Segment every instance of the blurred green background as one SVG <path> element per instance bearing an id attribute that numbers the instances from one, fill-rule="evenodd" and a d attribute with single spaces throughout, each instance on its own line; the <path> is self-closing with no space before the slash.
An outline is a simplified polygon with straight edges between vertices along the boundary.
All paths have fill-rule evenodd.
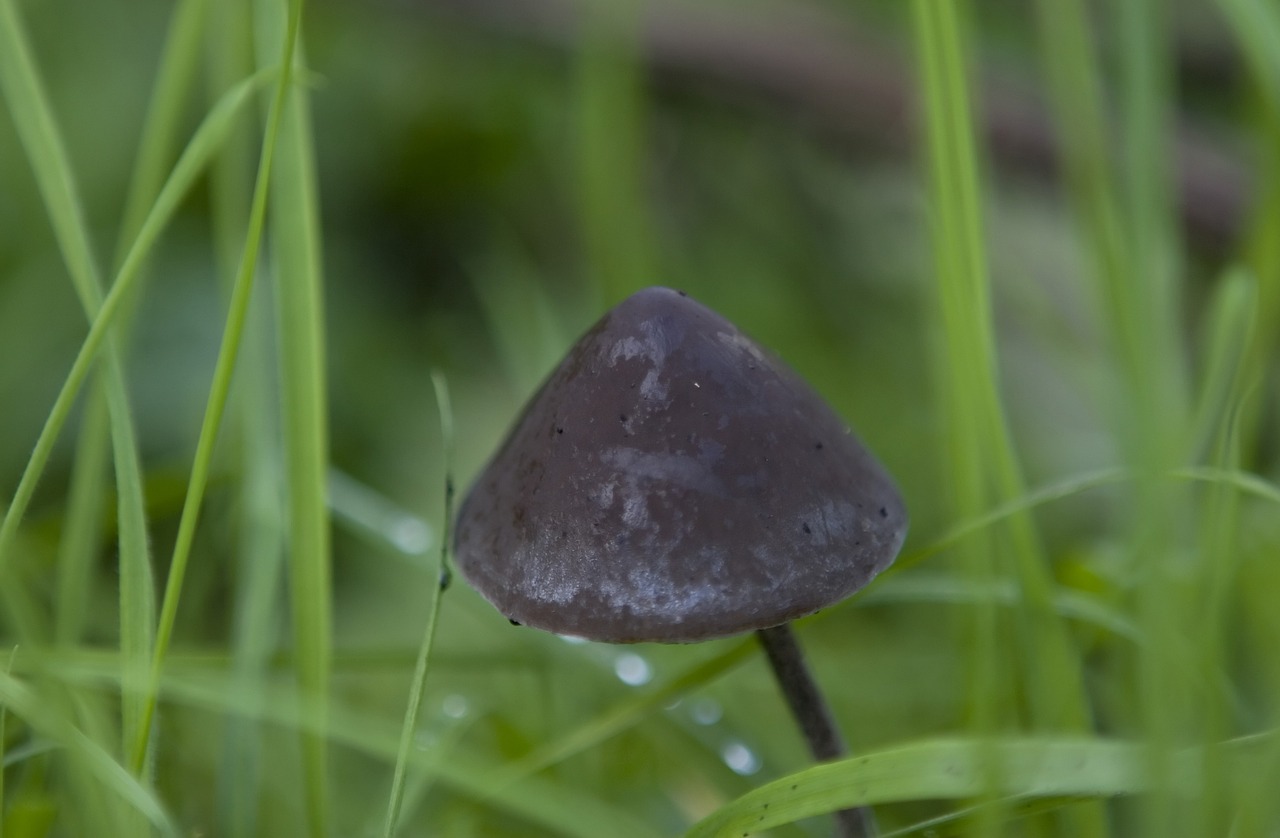
<path id="1" fill-rule="evenodd" d="M 455 483 L 463 491 L 543 376 L 605 308 L 647 284 L 682 288 L 782 356 L 826 396 L 898 479 L 913 519 L 903 570 L 798 629 L 855 753 L 945 736 L 1099 735 L 1146 743 L 1151 779 L 1028 801 L 1000 785 L 957 802 L 909 791 L 877 810 L 883 828 L 942 835 L 1269 835 L 1280 827 L 1269 781 L 1280 778 L 1278 589 L 1276 332 L 1280 318 L 1280 13 L 1268 2 L 959 3 L 972 96 L 981 207 L 970 210 L 986 259 L 948 263 L 945 178 L 964 162 L 929 163 L 927 99 L 950 94 L 926 81 L 927 11 L 894 2 L 648 4 L 492 0 L 311 1 L 302 13 L 306 64 L 297 64 L 313 161 L 285 129 L 277 155 L 314 180 L 300 201 L 276 181 L 229 410 L 211 461 L 141 780 L 183 835 L 381 834 L 399 742 L 411 744 L 401 831 L 407 835 L 675 835 L 745 792 L 809 765 L 805 749 L 755 648 L 733 640 L 687 647 L 577 645 L 510 625 L 460 581 L 443 591 L 418 722 L 409 741 L 399 735 L 431 602 L 443 524 L 445 465 L 432 371 L 442 372 L 451 394 Z M 6 44 L 26 42 L 67 154 L 82 223 L 103 277 L 112 278 L 138 225 L 127 196 L 152 204 L 137 172 L 167 173 L 218 96 L 259 67 L 269 69 L 151 251 L 118 333 L 137 448 L 155 598 L 162 598 L 244 239 L 255 167 L 278 71 L 283 3 L 3 0 Z M 86 496 L 73 497 L 90 423 L 82 394 L 5 554 L 5 633 L 3 827 L 11 835 L 130 834 L 125 780 L 102 779 L 80 735 L 129 768 L 128 680 L 147 670 L 152 640 L 123 640 L 120 487 L 107 460 L 85 470 Z M 86 322 L 22 132 L 21 73 L 7 62 L 0 131 L 0 504 L 8 505 L 85 333 Z M 288 502 L 302 494 L 288 434 L 300 416 L 279 400 L 298 370 L 288 360 L 287 224 L 315 212 L 322 310 L 302 313 L 323 345 L 326 474 L 333 543 L 308 558 L 329 602 L 301 615 Z M 1000 410 L 969 428 L 963 400 L 996 380 Z M 1170 753 L 1255 735 L 1247 772 L 1231 749 Z M 821 816 L 778 827 L 778 835 L 829 834 Z M 948 298 L 948 264 L 979 283 Z M 149 112 L 158 80 L 171 84 L 170 109 Z M 1191 764 L 1193 793 L 1159 766 Z M 24 718 L 28 693 L 46 716 Z"/>

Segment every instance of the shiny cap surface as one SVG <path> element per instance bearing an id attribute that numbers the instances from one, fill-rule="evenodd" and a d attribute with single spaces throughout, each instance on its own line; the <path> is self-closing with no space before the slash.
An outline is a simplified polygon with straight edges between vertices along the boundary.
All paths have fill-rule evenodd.
<path id="1" fill-rule="evenodd" d="M 678 291 L 653 287 L 632 295 L 602 317 L 574 346 L 529 402 L 500 449 L 477 479 L 459 510 L 455 544 L 456 563 L 463 576 L 508 619 L 544 630 L 610 642 L 692 642 L 777 625 L 842 601 L 891 563 L 905 538 L 908 516 L 892 479 L 824 400 L 791 370 L 726 320 Z"/>

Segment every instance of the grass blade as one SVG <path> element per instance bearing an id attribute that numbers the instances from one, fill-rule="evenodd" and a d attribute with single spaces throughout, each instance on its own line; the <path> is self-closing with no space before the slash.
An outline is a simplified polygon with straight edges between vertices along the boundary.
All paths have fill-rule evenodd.
<path id="1" fill-rule="evenodd" d="M 69 416 L 71 407 L 96 359 L 125 299 L 140 278 L 140 266 L 181 201 L 220 144 L 251 93 L 266 76 L 260 74 L 242 84 L 224 97 L 201 125 L 179 160 L 159 196 L 94 319 L 42 429 L 0 528 L 0 574 L 4 574 L 9 557 L 8 551 L 57 439 Z M 0 0 L 1 11 L 10 0 Z"/>
<path id="2" fill-rule="evenodd" d="M 953 5 L 919 0 L 914 4 L 926 105 L 930 168 L 936 209 L 935 250 L 945 345 L 939 368 L 951 437 L 949 441 L 950 474 L 958 517 L 975 518 L 995 500 L 1006 501 L 1026 494 L 1000 398 L 976 152 L 958 15 Z M 968 551 L 967 566 L 975 584 L 994 582 L 991 555 L 1008 555 L 1022 595 L 1017 647 L 1030 724 L 1040 731 L 1080 731 L 1088 728 L 1090 715 L 1081 675 L 1062 622 L 1054 607 L 1052 581 L 1031 518 L 1021 513 Z M 998 665 L 997 640 L 1001 618 L 987 605 L 972 609 L 976 637 L 971 705 L 980 733 L 1006 725 L 1017 711 Z M 1086 809 L 1072 828 L 1082 834 L 1106 834 L 1100 812 Z M 995 808 L 983 810 L 981 822 L 992 830 L 999 813 Z"/>
<path id="3" fill-rule="evenodd" d="M 159 680 L 172 635 L 191 549 L 214 449 L 222 423 L 251 299 L 262 232 L 265 224 L 267 200 L 278 133 L 292 78 L 292 58 L 297 38 L 297 20 L 296 16 L 288 29 L 283 51 L 283 60 L 266 129 L 246 240 L 221 343 L 183 507 L 157 629 L 149 679 L 144 687 L 142 712 L 144 724 L 139 728 L 131 750 L 131 766 L 136 772 L 142 768 L 150 739 L 150 722 L 154 716 Z"/>
<path id="4" fill-rule="evenodd" d="M 69 159 L 15 11 L 7 0 L 0 5 L 0 52 L 8 57 L 0 62 L 0 77 L 42 193 L 71 278 L 88 319 L 92 322 L 103 307 L 102 281 L 93 255 Z M 140 465 L 120 354 L 108 333 L 103 378 L 115 463 L 119 528 L 119 563 L 120 641 L 124 661 L 147 659 L 152 650 L 154 626 L 155 596 Z M 15 502 L 0 529 L 0 574 L 4 570 L 6 540 L 19 520 L 36 482 L 27 475 L 39 475 L 28 468 L 18 488 L 19 498 L 26 483 L 28 496 Z M 122 702 L 122 737 L 128 743 L 146 722 L 134 690 L 126 689 Z M 34 628 L 18 626 L 28 636 Z M 71 405 L 63 401 L 64 411 Z"/>
<path id="5" fill-rule="evenodd" d="M 271 216 L 285 465 L 291 598 L 298 681 L 303 696 L 323 712 L 329 688 L 332 661 L 332 616 L 330 521 L 326 498 L 328 439 L 324 324 L 316 174 L 307 91 L 294 86 L 280 104 L 280 160 L 273 172 Z M 327 743 L 322 733 L 304 733 L 303 750 L 308 828 L 314 837 L 330 832 Z M 305 64 L 301 45 L 293 48 L 302 14 L 302 0 L 288 3 L 289 60 Z M 259 24 L 264 32 L 277 31 L 280 8 L 276 3 L 263 0 L 257 4 Z"/>
<path id="6" fill-rule="evenodd" d="M 124 204 L 117 248 L 117 257 L 121 259 L 146 219 L 150 207 L 163 185 L 169 160 L 176 142 L 184 105 L 189 98 L 199 54 L 198 44 L 204 27 L 207 0 L 182 0 L 174 8 L 136 157 L 129 191 Z"/>
<path id="7" fill-rule="evenodd" d="M 1102 798 L 1146 792 L 1150 787 L 1142 743 L 1100 739 L 1043 738 L 1003 740 L 986 744 L 977 740 L 934 740 L 817 766 L 764 785 L 721 808 L 686 833 L 686 838 L 730 837 L 760 831 L 851 806 L 919 800 L 965 800 L 982 794 L 988 779 L 982 763 L 990 755 L 1001 765 L 999 794 L 1010 802 L 1032 798 Z M 1180 752 L 1171 769 L 1184 793 L 1194 793 L 1190 769 L 1200 754 L 1197 750 Z M 1248 739 L 1230 743 L 1237 775 L 1247 773 L 1256 744 Z"/>
<path id="8" fill-rule="evenodd" d="M 452 473 L 453 449 L 453 424 L 447 382 L 442 373 L 433 370 L 432 380 L 435 391 L 441 429 L 445 485 L 442 535 L 438 563 L 430 580 L 427 605 L 428 616 L 417 658 L 396 758 L 383 833 L 386 838 L 391 838 L 398 831 L 400 809 L 403 801 L 405 774 L 412 746 L 427 675 L 429 658 L 438 621 L 440 598 L 448 570 L 447 556 L 450 544 L 454 490 Z"/>
<path id="9" fill-rule="evenodd" d="M 250 313 L 233 401 L 234 438 L 238 445 L 239 473 L 234 571 L 236 580 L 231 648 L 232 676 L 236 693 L 255 698 L 262 694 L 270 658 L 280 642 L 282 576 L 285 544 L 284 517 L 278 483 L 282 465 L 274 397 L 269 372 L 274 362 L 270 349 L 272 317 L 265 286 L 258 282 Z M 255 166 L 255 131 L 246 123 L 233 132 L 210 168 L 212 238 L 228 302 L 233 292 L 245 231 L 249 227 Z M 264 728 L 253 719 L 229 718 L 218 764 L 217 794 L 218 834 L 239 838 L 262 834 L 260 798 L 265 770 Z M 213 5 L 206 33 L 211 98 L 217 98 L 254 70 L 251 0 L 224 0 Z"/>
<path id="10" fill-rule="evenodd" d="M 77 443 L 66 514 L 66 527 L 59 545 L 56 586 L 54 640 L 61 645 L 75 645 L 81 638 L 97 570 L 96 563 L 102 531 L 102 519 L 105 508 L 107 469 L 110 452 L 108 447 L 109 419 L 101 379 L 88 398 Z"/>
<path id="11" fill-rule="evenodd" d="M 0 673 L 0 703 L 25 721 L 41 735 L 59 743 L 78 764 L 98 779 L 103 788 L 110 790 L 166 835 L 177 836 L 179 832 L 161 803 L 152 792 L 132 776 L 103 749 L 73 726 L 61 715 L 51 708 L 22 682 L 6 673 Z"/>

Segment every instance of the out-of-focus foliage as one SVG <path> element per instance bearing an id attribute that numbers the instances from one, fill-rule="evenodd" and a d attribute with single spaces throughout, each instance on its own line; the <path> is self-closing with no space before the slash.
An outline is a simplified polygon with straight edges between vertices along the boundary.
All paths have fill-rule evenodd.
<path id="1" fill-rule="evenodd" d="M 928 167 L 924 102 L 955 90 L 924 87 L 917 54 L 929 44 L 901 3 L 706 5 L 417 0 L 306 3 L 293 94 L 311 113 L 280 135 L 253 300 L 161 676 L 149 771 L 130 777 L 131 746 L 121 733 L 122 683 L 146 684 L 147 638 L 122 641 L 122 524 L 99 363 L 0 559 L 3 824 L 9 835 L 125 834 L 149 816 L 191 835 L 380 834 L 443 532 L 445 469 L 431 371 L 444 373 L 453 397 L 455 485 L 464 489 L 559 354 L 608 306 L 643 284 L 681 287 L 778 352 L 826 396 L 899 480 L 913 519 L 900 570 L 797 629 L 854 751 L 905 755 L 941 772 L 916 784 L 870 779 L 885 830 L 942 818 L 953 834 L 1070 835 L 1072 794 L 1126 797 L 1093 806 L 1111 835 L 1261 834 L 1275 829 L 1280 708 L 1276 354 L 1280 307 L 1280 101 L 1275 98 L 1280 17 L 1266 2 L 1138 3 L 1145 15 L 1075 2 L 959 4 L 977 130 L 981 204 L 968 216 L 986 250 L 991 326 L 970 318 L 967 337 L 991 343 L 993 370 L 944 363 L 966 345 L 949 327 L 937 262 L 948 217 Z M 511 626 L 457 578 L 444 592 L 405 774 L 402 835 L 676 835 L 743 794 L 808 766 L 805 748 L 749 639 L 679 647 L 583 645 Z M 153 248 L 116 321 L 158 601 L 162 599 L 250 216 L 255 173 L 277 81 L 285 2 L 233 0 L 179 3 L 0 0 L 6 43 L 25 42 L 67 157 L 81 224 L 105 283 L 117 276 L 126 203 L 139 169 L 167 173 L 226 89 L 259 71 L 253 96 Z M 7 508 L 88 328 L 24 135 L 20 69 L 10 53 L 0 92 L 0 507 Z M 309 421 L 280 398 L 307 360 L 283 348 L 290 327 L 323 336 L 327 430 L 332 546 L 288 562 L 299 456 L 284 441 Z M 1070 735 L 1126 739 L 1079 746 L 1106 780 L 1050 761 L 977 799 L 950 800 L 987 785 L 943 782 L 953 741 L 992 734 L 1020 760 L 1040 755 L 1039 737 L 1063 734 L 1042 686 L 1078 682 L 1087 724 Z M 189 79 L 176 76 L 170 140 L 138 159 L 175 8 L 196 16 Z M 277 305 L 307 242 L 303 210 L 317 213 L 324 317 Z M 949 400 L 991 373 L 998 385 L 1000 433 L 966 438 Z M 799 779 L 830 810 L 863 775 L 854 767 Z M 299 576 L 331 572 L 330 599 L 297 620 Z M 1236 214 L 1219 226 L 1197 222 L 1196 183 Z M 1038 577 L 1060 634 L 1046 636 L 1027 581 Z M 1068 659 L 1038 655 L 1025 639 L 1057 635 Z M 778 835 L 826 834 L 828 819 L 776 826 Z M 332 617 L 331 646 L 295 635 Z M 790 805 L 785 782 L 748 799 Z M 1043 754 L 1078 753 L 1054 739 Z"/>

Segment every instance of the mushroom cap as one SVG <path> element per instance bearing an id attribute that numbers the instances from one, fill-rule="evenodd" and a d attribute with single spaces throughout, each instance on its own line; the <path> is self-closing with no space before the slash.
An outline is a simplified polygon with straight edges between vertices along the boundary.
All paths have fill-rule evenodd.
<path id="1" fill-rule="evenodd" d="M 553 632 L 609 642 L 693 642 L 778 625 L 844 600 L 892 562 L 906 534 L 907 515 L 899 492 L 886 472 L 827 404 L 799 376 L 716 313 L 673 289 L 649 288 L 628 298 L 603 316 L 572 348 L 527 405 L 503 445 L 480 475 L 460 508 L 455 543 L 456 564 L 467 581 L 512 621 Z"/>

